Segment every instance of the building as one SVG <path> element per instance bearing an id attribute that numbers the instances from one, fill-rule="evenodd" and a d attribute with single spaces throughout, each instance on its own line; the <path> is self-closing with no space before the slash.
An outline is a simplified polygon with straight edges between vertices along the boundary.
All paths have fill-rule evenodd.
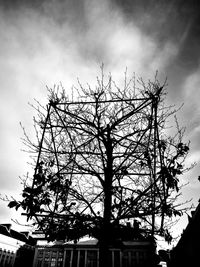
<path id="1" fill-rule="evenodd" d="M 33 267 L 61 267 L 65 266 L 70 267 L 99 267 L 99 252 L 98 241 L 90 240 L 85 242 L 80 242 L 76 244 L 70 243 L 58 244 L 50 246 L 36 246 L 35 253 L 34 262 Z M 152 255 L 155 255 L 155 246 L 149 241 L 123 241 L 120 247 L 110 247 L 110 259 L 112 267 L 145 267 L 150 266 L 149 262 L 152 262 Z"/>
<path id="2" fill-rule="evenodd" d="M 26 233 L 22 233 L 12 230 L 10 225 L 0 225 L 0 233 L 20 242 L 20 246 L 15 252 L 7 250 L 0 250 L 0 267 L 23 267 L 21 266 L 33 267 L 99 267 L 99 245 L 97 239 L 91 239 L 75 243 L 66 242 L 68 243 L 60 242 L 56 242 L 51 245 L 47 243 L 39 244 L 39 242 L 46 242 L 45 238 L 36 234 L 35 238 Z M 158 266 L 155 264 L 156 260 L 155 248 L 156 249 L 155 243 L 148 239 L 135 237 L 132 241 L 126 240 L 117 242 L 115 245 L 109 247 L 110 267 L 143 267 Z"/>
<path id="3" fill-rule="evenodd" d="M 18 232 L 12 229 L 11 228 L 11 224 L 0 224 L 0 267 L 19 267 L 24 266 L 31 267 L 33 262 L 34 252 L 35 246 L 36 244 L 36 240 L 30 236 L 28 232 Z"/>
<path id="4" fill-rule="evenodd" d="M 13 267 L 15 262 L 15 258 L 16 254 L 12 251 L 4 249 L 1 249 L 0 247 L 0 266 L 3 267 Z"/>
<path id="5" fill-rule="evenodd" d="M 171 253 L 171 262 L 170 267 L 196 266 L 200 266 L 199 250 L 200 230 L 200 203 L 192 214 L 192 217 L 189 217 L 189 221 L 187 226 L 185 230 L 184 230 L 180 239 L 178 243 Z"/>

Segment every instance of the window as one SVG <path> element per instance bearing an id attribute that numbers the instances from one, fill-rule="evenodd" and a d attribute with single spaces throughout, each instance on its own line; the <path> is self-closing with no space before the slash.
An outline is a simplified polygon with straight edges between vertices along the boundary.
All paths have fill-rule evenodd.
<path id="1" fill-rule="evenodd" d="M 116 251 L 118 250 L 114 251 L 113 250 L 114 256 L 114 261 L 113 266 L 116 267 L 120 267 L 120 260 L 121 262 L 120 255 L 120 251 Z"/>
<path id="2" fill-rule="evenodd" d="M 136 251 L 130 251 L 130 257 L 131 265 L 133 266 L 137 265 L 139 260 L 137 256 L 138 252 Z"/>
<path id="3" fill-rule="evenodd" d="M 79 254 L 80 253 L 79 263 L 79 267 L 85 267 L 85 250 L 80 250 Z"/>
<path id="4" fill-rule="evenodd" d="M 65 256 L 65 267 L 69 267 L 70 266 L 71 256 L 71 252 L 73 251 L 69 250 L 66 250 L 65 253 L 66 253 Z"/>
<path id="5" fill-rule="evenodd" d="M 72 263 L 72 267 L 77 267 L 78 251 L 77 250 L 73 250 L 73 256 Z"/>
<path id="6" fill-rule="evenodd" d="M 95 250 L 88 250 L 87 253 L 87 267 L 97 267 L 97 251 Z"/>
<path id="7" fill-rule="evenodd" d="M 56 258 L 52 258 L 51 261 L 51 265 L 49 266 L 54 267 L 56 266 Z"/>

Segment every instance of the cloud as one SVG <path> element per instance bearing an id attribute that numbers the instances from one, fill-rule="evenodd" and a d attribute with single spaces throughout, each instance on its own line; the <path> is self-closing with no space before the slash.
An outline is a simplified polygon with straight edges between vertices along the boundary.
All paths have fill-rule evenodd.
<path id="1" fill-rule="evenodd" d="M 200 130 L 200 108 L 199 104 L 200 94 L 199 86 L 200 82 L 200 65 L 199 67 L 196 71 L 189 75 L 188 76 L 185 80 L 184 86 L 183 89 L 183 93 L 185 101 L 184 110 L 184 119 L 185 123 L 187 123 L 188 136 L 192 141 L 191 145 L 194 152 L 200 154 L 199 132 Z"/>
<path id="2" fill-rule="evenodd" d="M 100 63 L 104 62 L 107 70 L 113 72 L 119 78 L 127 66 L 130 73 L 134 71 L 145 77 L 153 75 L 157 69 L 164 69 L 173 59 L 177 52 L 176 45 L 167 41 L 163 47 L 150 36 L 145 34 L 136 24 L 133 20 L 129 22 L 125 21 L 124 13 L 112 6 L 106 1 L 86 1 L 82 5 L 78 0 L 75 6 L 72 1 L 62 1 L 58 4 L 54 1 L 46 2 L 45 0 L 39 8 L 33 8 L 29 5 L 20 5 L 15 9 L 10 7 L 1 11 L 0 22 L 1 49 L 0 56 L 0 66 L 2 70 L 0 74 L 1 88 L 1 123 L 3 130 L 1 134 L 1 142 L 2 150 L 1 159 L 8 162 L 12 161 L 17 174 L 20 169 L 15 167 L 23 164 L 18 162 L 21 157 L 16 156 L 21 154 L 16 151 L 20 148 L 19 141 L 20 133 L 18 122 L 23 121 L 30 130 L 33 112 L 27 108 L 27 102 L 32 102 L 36 98 L 45 103 L 46 92 L 45 85 L 51 86 L 61 81 L 66 88 L 71 87 L 77 76 L 85 82 L 93 81 Z M 10 180 L 15 175 L 10 175 Z"/>
<path id="3" fill-rule="evenodd" d="M 192 73 L 186 78 L 185 83 L 183 90 L 184 96 L 187 101 L 186 104 L 187 109 L 192 113 L 188 114 L 193 120 L 197 120 L 195 119 L 199 118 L 200 112 L 200 108 L 199 104 L 200 94 L 199 86 L 200 82 L 200 64 L 199 67 Z"/>

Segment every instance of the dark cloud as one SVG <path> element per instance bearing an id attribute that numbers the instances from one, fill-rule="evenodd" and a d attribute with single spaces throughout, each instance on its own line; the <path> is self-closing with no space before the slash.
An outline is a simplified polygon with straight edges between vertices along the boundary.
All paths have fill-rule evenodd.
<path id="1" fill-rule="evenodd" d="M 171 42 L 179 46 L 179 52 L 175 59 L 175 69 L 170 67 L 169 73 L 176 71 L 178 65 L 182 71 L 192 72 L 197 66 L 199 60 L 197 56 L 198 50 L 199 33 L 200 7 L 199 1 L 187 1 L 181 0 L 175 1 L 171 1 L 160 0 L 162 1 L 150 0 L 145 1 L 137 0 L 123 0 L 97 1 L 65 0 L 56 1 L 52 0 L 34 1 L 16 1 L 1 1 L 3 7 L 7 10 L 12 10 L 26 8 L 30 8 L 39 14 L 41 17 L 52 20 L 60 26 L 64 30 L 65 27 L 70 25 L 70 29 L 77 35 L 77 42 L 79 42 L 82 52 L 86 57 L 90 57 L 97 60 L 101 58 L 99 55 L 103 55 L 102 59 L 106 61 L 107 53 L 106 41 L 103 37 L 101 23 L 105 28 L 104 21 L 107 25 L 115 20 L 118 27 L 118 17 L 123 18 L 125 26 L 132 24 L 140 29 L 144 35 L 149 37 L 156 41 L 160 49 L 164 49 L 166 42 Z M 96 37 L 90 40 L 91 34 L 92 23 L 96 28 Z M 93 16 L 96 11 L 96 18 Z M 107 10 L 102 7 L 106 6 Z M 109 16 L 110 20 L 105 17 Z M 115 31 L 115 28 L 111 30 Z"/>
<path id="2" fill-rule="evenodd" d="M 163 46 L 168 40 L 179 45 L 179 52 L 173 64 L 169 69 L 169 73 L 174 72 L 184 72 L 184 74 L 193 72 L 198 66 L 200 53 L 199 49 L 200 33 L 200 2 L 196 0 L 190 1 L 181 0 L 173 1 L 174 0 L 167 1 L 163 0 L 159 1 L 153 0 L 142 1 L 136 0 L 113 0 L 118 6 L 120 10 L 122 10 L 127 21 L 134 21 L 142 31 L 144 31 L 146 35 L 150 35 L 158 41 L 160 46 Z M 175 68 L 172 68 L 174 64 Z"/>

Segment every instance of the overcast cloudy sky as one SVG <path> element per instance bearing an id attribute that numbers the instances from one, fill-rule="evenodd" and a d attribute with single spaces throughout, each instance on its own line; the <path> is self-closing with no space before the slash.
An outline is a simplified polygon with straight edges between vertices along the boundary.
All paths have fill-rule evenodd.
<path id="1" fill-rule="evenodd" d="M 11 0 L 0 1 L 0 157 L 0 191 L 2 195 L 18 195 L 21 189 L 19 177 L 27 172 L 28 155 L 20 151 L 23 147 L 20 138 L 23 134 L 19 125 L 20 120 L 29 133 L 33 133 L 32 120 L 34 113 L 27 103 L 36 98 L 45 103 L 46 99 L 46 85 L 51 87 L 61 81 L 67 91 L 75 82 L 78 76 L 82 82 L 92 82 L 99 72 L 99 66 L 103 61 L 106 72 L 112 72 L 114 78 L 122 76 L 126 67 L 130 76 L 134 73 L 145 78 L 151 78 L 157 69 L 161 78 L 168 77 L 168 100 L 171 104 L 184 105 L 178 116 L 179 120 L 187 127 L 186 140 L 191 140 L 191 149 L 188 162 L 196 161 L 197 165 L 184 179 L 190 182 L 184 192 L 184 198 L 193 198 L 194 205 L 198 203 L 200 188 L 200 184 L 197 179 L 200 174 L 200 86 L 200 7 L 197 0 L 190 1 L 123 0 L 37 0 L 33 1 Z M 16 214 L 7 208 L 5 202 L 0 202 L 0 223 L 10 222 L 11 218 L 16 218 Z"/>

